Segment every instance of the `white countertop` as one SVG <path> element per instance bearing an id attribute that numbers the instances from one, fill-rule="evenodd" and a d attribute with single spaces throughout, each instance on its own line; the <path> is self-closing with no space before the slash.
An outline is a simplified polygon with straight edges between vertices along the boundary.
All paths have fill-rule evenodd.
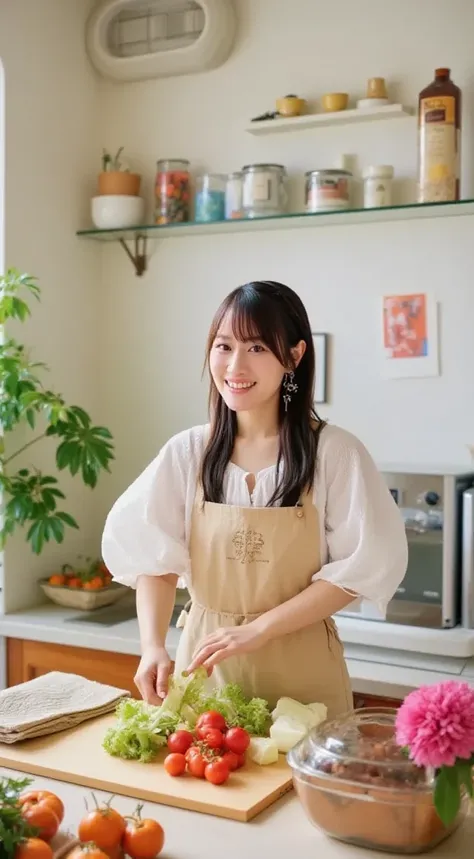
<path id="1" fill-rule="evenodd" d="M 421 629 L 339 616 L 336 620 L 343 641 L 354 692 L 400 698 L 418 686 L 457 677 L 474 685 L 474 631 Z M 0 636 L 74 646 L 127 654 L 141 654 L 137 618 L 110 626 L 76 620 L 81 614 L 76 610 L 60 608 L 48 602 L 35 608 L 0 616 Z M 167 646 L 172 659 L 175 655 L 180 633 L 176 628 L 171 627 L 167 639 Z M 460 650 L 463 655 L 456 655 Z"/>
<path id="2" fill-rule="evenodd" d="M 206 859 L 243 859 L 257 859 L 270 853 L 273 859 L 286 859 L 290 856 L 296 856 L 300 859 L 364 859 L 386 859 L 389 854 L 366 850 L 341 843 L 329 838 L 309 823 L 293 792 L 248 823 L 240 823 L 151 803 L 144 803 L 142 818 L 150 817 L 159 821 L 164 828 L 166 841 L 161 859 L 201 859 L 205 855 Z M 45 789 L 58 793 L 65 805 L 65 816 L 61 829 L 75 835 L 79 821 L 84 812 L 84 798 L 90 795 L 83 787 L 40 777 L 34 779 L 31 789 Z M 472 859 L 472 846 L 474 842 L 474 818 L 472 814 L 454 835 L 428 855 L 448 859 Z M 137 801 L 116 795 L 112 805 L 122 814 L 133 814 Z M 25 775 L 0 767 L 0 776 L 19 778 Z M 100 791 L 93 791 L 98 800 L 108 800 L 109 796 Z"/>

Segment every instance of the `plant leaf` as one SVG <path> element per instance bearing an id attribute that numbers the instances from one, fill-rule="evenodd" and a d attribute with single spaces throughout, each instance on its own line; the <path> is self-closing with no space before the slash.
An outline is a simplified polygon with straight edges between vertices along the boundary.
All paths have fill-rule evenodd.
<path id="1" fill-rule="evenodd" d="M 471 798 L 474 797 L 473 772 L 473 760 L 460 761 L 460 759 L 457 764 L 458 781 L 459 785 L 464 787 Z"/>
<path id="2" fill-rule="evenodd" d="M 461 799 L 458 775 L 456 767 L 447 767 L 443 766 L 438 773 L 435 781 L 434 802 L 437 813 L 444 824 L 448 826 L 454 821 L 460 809 Z"/>
<path id="3" fill-rule="evenodd" d="M 52 517 L 48 520 L 53 534 L 55 539 L 58 543 L 62 543 L 64 538 L 64 525 L 60 518 L 56 516 L 57 517 Z"/>
<path id="4" fill-rule="evenodd" d="M 79 526 L 74 518 L 69 514 L 65 512 L 58 512 L 56 515 L 57 518 L 61 520 L 66 524 L 79 530 Z"/>

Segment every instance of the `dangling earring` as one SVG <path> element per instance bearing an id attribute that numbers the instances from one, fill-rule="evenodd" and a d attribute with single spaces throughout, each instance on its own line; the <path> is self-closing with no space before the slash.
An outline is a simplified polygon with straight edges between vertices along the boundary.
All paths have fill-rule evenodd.
<path id="1" fill-rule="evenodd" d="M 290 403 L 292 398 L 292 394 L 298 392 L 298 385 L 294 381 L 294 373 L 292 370 L 290 373 L 286 373 L 284 377 L 283 384 L 284 391 L 283 395 L 283 399 L 285 406 L 285 413 L 288 409 L 288 404 Z"/>

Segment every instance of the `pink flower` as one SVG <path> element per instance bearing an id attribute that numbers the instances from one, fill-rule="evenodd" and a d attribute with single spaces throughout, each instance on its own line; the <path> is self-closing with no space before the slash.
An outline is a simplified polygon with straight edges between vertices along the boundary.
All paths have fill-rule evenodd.
<path id="1" fill-rule="evenodd" d="M 474 689 L 467 684 L 454 681 L 421 687 L 408 695 L 398 711 L 396 722 L 396 739 L 398 744 L 409 748 L 410 758 L 419 766 L 438 768 L 442 766 L 453 766 L 457 758 L 469 759 L 474 751 Z"/>

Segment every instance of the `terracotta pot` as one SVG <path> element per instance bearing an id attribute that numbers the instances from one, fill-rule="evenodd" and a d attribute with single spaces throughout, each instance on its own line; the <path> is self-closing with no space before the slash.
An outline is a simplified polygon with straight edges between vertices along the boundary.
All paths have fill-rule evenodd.
<path id="1" fill-rule="evenodd" d="M 98 185 L 99 195 L 115 195 L 138 196 L 140 190 L 141 176 L 138 174 L 119 171 L 107 171 L 99 174 L 98 179 Z"/>

